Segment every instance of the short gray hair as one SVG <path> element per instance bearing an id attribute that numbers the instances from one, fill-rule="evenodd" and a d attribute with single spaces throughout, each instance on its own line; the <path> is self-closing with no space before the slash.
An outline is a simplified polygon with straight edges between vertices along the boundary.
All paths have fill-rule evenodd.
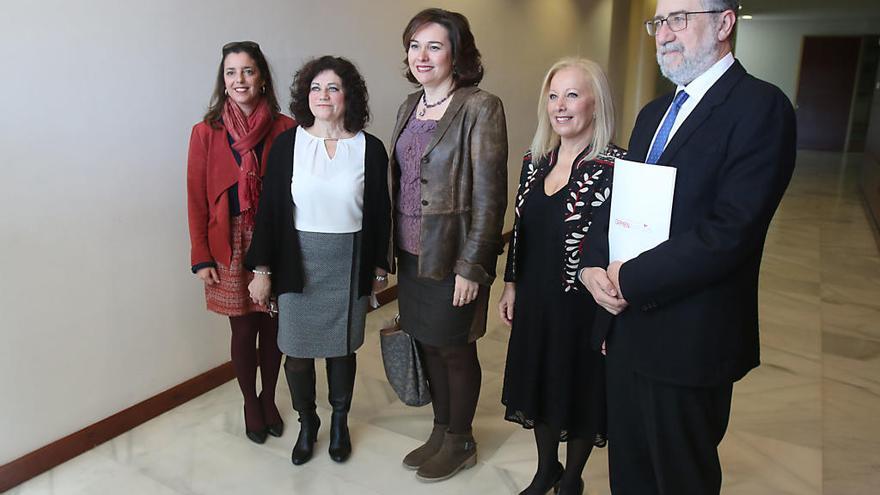
<path id="1" fill-rule="evenodd" d="M 702 0 L 703 7 L 707 10 L 723 10 L 721 11 L 732 10 L 735 14 L 739 14 L 738 13 L 740 5 L 740 0 Z"/>

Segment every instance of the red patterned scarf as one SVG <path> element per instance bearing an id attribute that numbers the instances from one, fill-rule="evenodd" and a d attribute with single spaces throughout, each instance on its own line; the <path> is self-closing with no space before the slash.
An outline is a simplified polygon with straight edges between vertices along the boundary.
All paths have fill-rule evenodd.
<path id="1" fill-rule="evenodd" d="M 239 106 L 230 99 L 226 99 L 222 115 L 223 123 L 233 140 L 233 149 L 241 156 L 240 174 L 238 184 L 238 195 L 242 218 L 247 226 L 252 226 L 254 222 L 255 212 L 259 200 L 261 189 L 261 181 L 259 165 L 259 161 L 254 149 L 267 136 L 272 124 L 271 111 L 265 100 L 262 98 L 250 116 L 246 116 Z"/>

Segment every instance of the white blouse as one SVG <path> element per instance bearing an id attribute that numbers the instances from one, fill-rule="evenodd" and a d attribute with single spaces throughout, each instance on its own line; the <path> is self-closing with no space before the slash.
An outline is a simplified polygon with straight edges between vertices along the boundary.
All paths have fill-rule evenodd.
<path id="1" fill-rule="evenodd" d="M 291 192 L 294 204 L 294 218 L 296 229 L 300 231 L 326 233 L 352 233 L 362 230 L 366 140 L 363 132 L 358 132 L 354 137 L 338 140 L 334 157 L 330 158 L 323 139 L 312 135 L 302 127 L 297 127 L 294 147 Z"/>

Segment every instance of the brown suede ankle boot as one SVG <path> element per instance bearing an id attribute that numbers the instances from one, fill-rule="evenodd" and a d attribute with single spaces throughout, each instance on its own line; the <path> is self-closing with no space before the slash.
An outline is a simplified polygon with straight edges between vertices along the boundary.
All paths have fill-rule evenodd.
<path id="1" fill-rule="evenodd" d="M 447 432 L 444 437 L 440 450 L 423 464 L 418 470 L 416 476 L 420 481 L 433 482 L 449 479 L 461 470 L 473 467 L 477 461 L 476 443 L 471 433 L 455 434 Z"/>
<path id="2" fill-rule="evenodd" d="M 448 425 L 435 424 L 429 437 L 424 444 L 407 454 L 403 460 L 403 464 L 407 469 L 416 470 L 423 464 L 440 450 Z"/>

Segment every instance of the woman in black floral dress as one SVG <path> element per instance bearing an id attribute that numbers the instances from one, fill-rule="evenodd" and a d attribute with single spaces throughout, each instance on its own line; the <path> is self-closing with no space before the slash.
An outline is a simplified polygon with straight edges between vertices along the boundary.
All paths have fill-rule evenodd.
<path id="1" fill-rule="evenodd" d="M 577 268 L 582 250 L 591 248 L 582 244 L 591 222 L 593 209 L 609 199 L 614 158 L 622 156 L 624 151 L 610 143 L 613 130 L 613 109 L 607 80 L 599 65 L 584 59 L 563 59 L 549 69 L 542 86 L 537 130 L 529 153 L 525 155 L 515 206 L 515 223 L 505 271 L 505 288 L 498 307 L 502 320 L 512 326 L 505 373 L 502 400 L 506 407 L 506 418 L 534 431 L 538 454 L 538 467 L 533 481 L 521 494 L 543 494 L 556 487 L 560 494 L 583 493 L 582 472 L 593 446 L 605 445 L 605 408 L 604 365 L 602 355 L 590 347 L 590 331 L 597 306 L 587 292 L 577 282 Z M 565 467 L 558 461 L 558 442 L 568 441 Z"/>

